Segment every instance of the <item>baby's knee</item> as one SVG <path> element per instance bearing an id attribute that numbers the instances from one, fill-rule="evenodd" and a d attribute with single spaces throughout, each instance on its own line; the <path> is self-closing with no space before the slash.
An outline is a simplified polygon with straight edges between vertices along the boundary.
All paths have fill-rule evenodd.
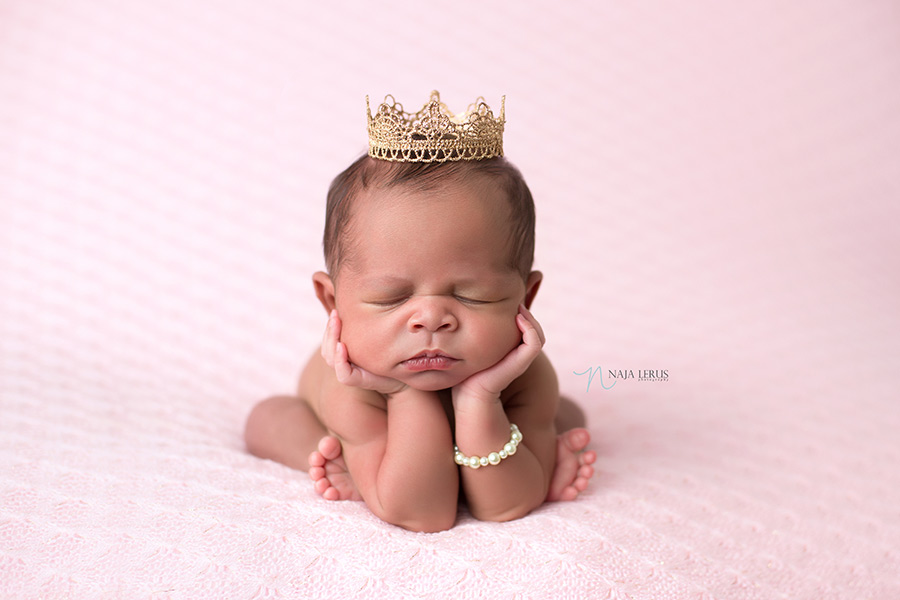
<path id="1" fill-rule="evenodd" d="M 275 396 L 266 399 L 256 404 L 248 416 L 245 426 L 244 437 L 247 450 L 252 454 L 259 456 L 267 455 L 266 448 L 272 437 L 272 433 L 274 428 L 290 407 L 298 399 L 287 396 Z"/>
<path id="2" fill-rule="evenodd" d="M 557 431 L 561 433 L 576 428 L 586 426 L 586 419 L 583 409 L 571 399 L 565 396 L 560 397 L 555 420 Z"/>

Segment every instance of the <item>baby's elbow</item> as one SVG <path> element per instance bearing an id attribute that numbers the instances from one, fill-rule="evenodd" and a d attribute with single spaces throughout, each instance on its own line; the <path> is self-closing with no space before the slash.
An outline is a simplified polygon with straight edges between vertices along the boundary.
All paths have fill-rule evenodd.
<path id="1" fill-rule="evenodd" d="M 432 515 L 402 519 L 388 520 L 393 524 L 409 531 L 421 533 L 434 533 L 446 531 L 452 528 L 455 522 L 455 514 L 451 515 Z"/>
<path id="2" fill-rule="evenodd" d="M 446 531 L 452 528 L 452 527 L 456 519 L 448 521 L 447 520 L 439 521 L 416 521 L 397 524 L 401 527 L 409 531 L 420 533 L 436 533 Z"/>
<path id="3" fill-rule="evenodd" d="M 434 533 L 448 530 L 452 528 L 456 519 L 456 507 L 452 506 L 452 510 L 449 508 L 438 510 L 386 511 L 379 515 L 384 521 L 412 532 Z"/>
<path id="4" fill-rule="evenodd" d="M 478 507 L 470 505 L 470 510 L 475 518 L 482 521 L 497 522 L 504 522 L 516 520 L 524 517 L 543 504 L 546 494 L 541 495 L 531 494 L 532 495 L 501 505 L 495 505 L 491 507 Z"/>
<path id="5" fill-rule="evenodd" d="M 505 522 L 519 519 L 529 514 L 537 505 L 527 504 L 521 504 L 509 507 L 502 510 L 482 513 L 472 513 L 477 520 L 492 522 Z"/>

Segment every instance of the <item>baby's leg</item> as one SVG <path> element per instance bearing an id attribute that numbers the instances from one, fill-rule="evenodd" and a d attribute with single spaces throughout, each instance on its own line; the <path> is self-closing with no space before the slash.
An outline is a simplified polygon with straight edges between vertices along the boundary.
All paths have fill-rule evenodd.
<path id="1" fill-rule="evenodd" d="M 557 439 L 557 452 L 556 461 L 546 501 L 574 500 L 580 492 L 585 490 L 594 472 L 592 465 L 596 459 L 596 452 L 584 450 L 590 440 L 590 433 L 582 427 L 585 423 L 584 415 L 580 408 L 567 398 L 561 398 L 556 420 L 557 430 L 562 432 Z"/>
<path id="2" fill-rule="evenodd" d="M 248 450 L 254 455 L 279 462 L 295 469 L 307 471 L 317 492 L 328 500 L 361 499 L 350 476 L 342 456 L 339 440 L 328 432 L 305 401 L 297 396 L 276 396 L 263 401 L 255 406 L 248 418 L 245 430 L 245 439 Z"/>
<path id="3" fill-rule="evenodd" d="M 561 396 L 557 410 L 555 421 L 557 431 L 567 431 L 574 428 L 586 427 L 586 419 L 582 409 L 574 402 L 565 396 Z"/>
<path id="4" fill-rule="evenodd" d="M 248 417 L 245 429 L 245 441 L 249 452 L 256 456 L 276 461 L 295 469 L 307 471 L 310 465 L 308 459 L 311 453 L 315 451 L 320 440 L 328 433 L 307 403 L 301 398 L 294 396 L 276 396 L 264 400 L 255 406 Z"/>

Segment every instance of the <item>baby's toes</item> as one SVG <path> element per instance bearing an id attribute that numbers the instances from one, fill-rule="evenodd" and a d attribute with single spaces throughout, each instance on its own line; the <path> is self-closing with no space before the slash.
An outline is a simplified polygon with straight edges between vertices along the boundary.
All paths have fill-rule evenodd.
<path id="1" fill-rule="evenodd" d="M 323 477 L 314 481 L 314 489 L 318 494 L 323 495 L 328 489 L 332 487 L 330 483 L 327 478 Z"/>
<path id="2" fill-rule="evenodd" d="M 575 428 L 563 433 L 561 437 L 566 447 L 573 453 L 577 453 L 583 450 L 590 441 L 590 433 L 584 428 Z"/>
<path id="3" fill-rule="evenodd" d="M 588 487 L 589 483 L 589 479 L 579 477 L 573 482 L 573 486 L 579 493 L 585 491 Z"/>
<path id="4" fill-rule="evenodd" d="M 315 482 L 314 487 L 317 493 L 325 499 L 331 501 L 340 500 L 340 493 L 331 483 L 327 478 L 323 477 Z"/>
<path id="5" fill-rule="evenodd" d="M 580 464 L 585 465 L 589 465 L 593 464 L 596 460 L 597 456 L 595 451 L 585 451 L 580 455 L 579 460 Z"/>
<path id="6" fill-rule="evenodd" d="M 579 493 L 579 490 L 574 484 L 566 487 L 561 493 L 560 500 L 565 501 L 571 501 L 576 499 Z"/>
<path id="7" fill-rule="evenodd" d="M 308 458 L 308 462 L 311 468 L 314 467 L 324 467 L 326 462 L 326 458 L 318 451 L 313 451 Z"/>
<path id="8" fill-rule="evenodd" d="M 323 465 L 325 460 L 334 460 L 341 456 L 341 450 L 342 450 L 340 442 L 336 437 L 328 435 L 321 439 L 318 445 L 318 451 L 323 458 Z"/>
<path id="9" fill-rule="evenodd" d="M 340 493 L 335 487 L 330 487 L 322 493 L 322 497 L 327 500 L 332 501 L 336 501 L 341 499 Z"/>

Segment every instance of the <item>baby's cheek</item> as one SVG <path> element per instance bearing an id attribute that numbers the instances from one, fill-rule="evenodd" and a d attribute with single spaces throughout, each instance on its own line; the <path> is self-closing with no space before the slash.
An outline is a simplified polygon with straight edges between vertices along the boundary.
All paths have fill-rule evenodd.
<path id="1" fill-rule="evenodd" d="M 350 361 L 354 364 L 374 374 L 385 375 L 388 367 L 383 363 L 387 356 L 385 349 L 385 336 L 370 324 L 352 322 L 343 324 L 341 340 L 347 347 Z"/>
<path id="2" fill-rule="evenodd" d="M 513 318 L 508 323 L 505 319 L 492 324 L 491 331 L 487 338 L 491 340 L 492 354 L 492 358 L 496 363 L 503 358 L 521 342 L 521 334 Z"/>
<path id="3" fill-rule="evenodd" d="M 522 333 L 519 329 L 514 317 L 505 327 L 504 330 L 506 334 L 508 342 L 508 351 L 510 351 L 521 343 L 522 339 Z"/>
<path id="4" fill-rule="evenodd" d="M 361 366 L 369 352 L 367 346 L 368 345 L 366 337 L 362 334 L 364 330 L 354 324 L 354 322 L 345 320 L 342 324 L 341 340 L 347 348 L 350 359 L 353 363 Z"/>

